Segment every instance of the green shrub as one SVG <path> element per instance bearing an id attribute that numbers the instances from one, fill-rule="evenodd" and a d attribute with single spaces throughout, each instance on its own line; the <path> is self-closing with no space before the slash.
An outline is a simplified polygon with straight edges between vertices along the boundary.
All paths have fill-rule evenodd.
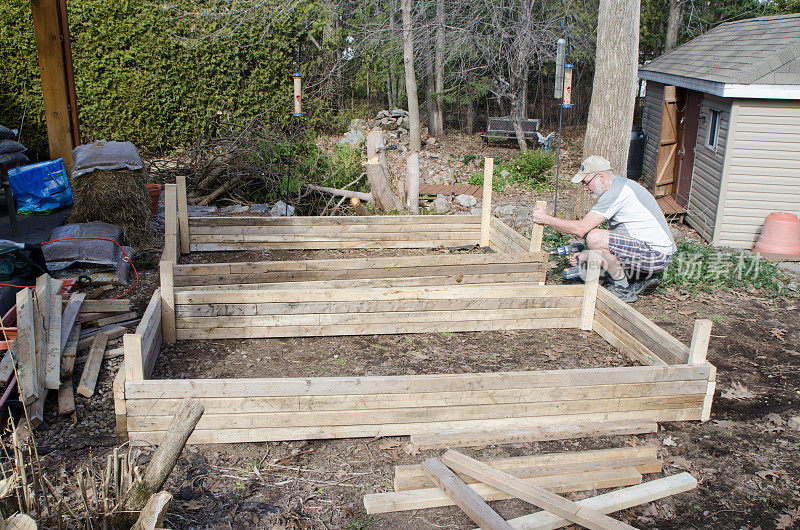
<path id="1" fill-rule="evenodd" d="M 664 272 L 662 278 L 662 286 L 672 286 L 692 291 L 711 291 L 721 288 L 746 291 L 763 290 L 773 293 L 780 292 L 787 280 L 785 274 L 773 262 L 741 250 L 720 250 L 707 245 L 682 240 L 668 267 Z"/>
<path id="2" fill-rule="evenodd" d="M 530 150 L 515 158 L 509 163 L 501 161 L 495 161 L 492 186 L 493 191 L 501 192 L 508 186 L 514 185 L 541 191 L 548 188 L 552 172 L 550 171 L 555 164 L 555 158 L 552 153 L 548 153 L 540 150 Z M 468 183 L 472 185 L 483 186 L 483 172 L 477 172 L 468 178 Z"/>

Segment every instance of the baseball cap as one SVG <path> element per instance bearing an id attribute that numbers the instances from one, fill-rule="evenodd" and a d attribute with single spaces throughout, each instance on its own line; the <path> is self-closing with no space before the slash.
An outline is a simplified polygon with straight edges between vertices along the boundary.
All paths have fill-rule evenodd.
<path id="1" fill-rule="evenodd" d="M 580 183 L 586 175 L 604 171 L 609 171 L 612 169 L 611 164 L 608 160 L 600 156 L 592 155 L 585 159 L 580 166 L 579 171 L 571 180 L 572 183 Z"/>

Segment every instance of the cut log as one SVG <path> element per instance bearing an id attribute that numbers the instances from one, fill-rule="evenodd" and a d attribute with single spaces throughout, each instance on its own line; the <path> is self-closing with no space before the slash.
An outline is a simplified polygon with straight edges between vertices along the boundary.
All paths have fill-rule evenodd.
<path id="1" fill-rule="evenodd" d="M 146 504 L 140 513 L 138 519 L 130 530 L 153 530 L 158 527 L 162 527 L 164 516 L 173 497 L 170 493 L 164 492 L 158 492 L 150 497 Z"/>
<path id="2" fill-rule="evenodd" d="M 385 149 L 382 130 L 375 130 L 367 133 L 367 153 L 366 172 L 370 185 L 372 197 L 375 204 L 376 210 L 386 212 L 394 211 L 399 212 L 403 212 L 403 206 L 401 202 L 393 192 L 389 179 L 385 156 Z"/>
<path id="3" fill-rule="evenodd" d="M 407 157 L 407 162 L 406 199 L 406 206 L 412 214 L 417 215 L 420 213 L 419 205 L 420 172 L 419 157 L 419 153 L 413 152 Z"/>
<path id="4" fill-rule="evenodd" d="M 351 198 L 358 198 L 359 200 L 368 202 L 372 200 L 372 193 L 358 192 L 349 190 L 333 188 L 309 184 L 305 185 L 308 189 L 336 196 Z"/>
<path id="5" fill-rule="evenodd" d="M 122 505 L 127 512 L 142 510 L 152 495 L 159 491 L 175 466 L 188 439 L 194 430 L 204 411 L 203 405 L 199 401 L 192 399 L 185 399 L 176 413 L 164 437 L 156 450 L 153 454 L 141 481 L 128 491 Z M 120 517 L 124 518 L 127 514 L 121 513 Z"/>

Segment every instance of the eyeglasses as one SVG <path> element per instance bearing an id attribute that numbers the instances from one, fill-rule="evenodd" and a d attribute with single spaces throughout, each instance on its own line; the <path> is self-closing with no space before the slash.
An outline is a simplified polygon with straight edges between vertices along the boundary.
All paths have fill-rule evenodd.
<path id="1" fill-rule="evenodd" d="M 599 173 L 595 173 L 590 180 L 586 182 L 582 181 L 582 185 L 585 187 L 588 187 L 590 183 L 595 179 L 598 174 Z"/>

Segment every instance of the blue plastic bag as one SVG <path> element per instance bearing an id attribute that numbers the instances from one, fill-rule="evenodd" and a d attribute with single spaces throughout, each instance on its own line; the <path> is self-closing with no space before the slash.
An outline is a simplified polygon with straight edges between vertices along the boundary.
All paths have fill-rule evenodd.
<path id="1" fill-rule="evenodd" d="M 12 193 L 17 204 L 17 211 L 21 214 L 48 213 L 58 208 L 73 204 L 73 197 L 62 158 L 54 160 L 15 168 L 8 171 Z"/>

